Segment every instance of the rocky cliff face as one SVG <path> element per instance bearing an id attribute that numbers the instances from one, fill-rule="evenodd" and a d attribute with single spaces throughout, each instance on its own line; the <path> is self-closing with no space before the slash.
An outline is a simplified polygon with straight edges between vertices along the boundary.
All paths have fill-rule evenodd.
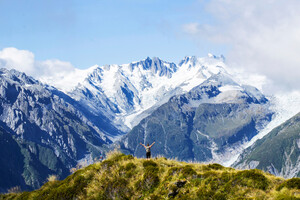
<path id="1" fill-rule="evenodd" d="M 252 168 L 256 168 L 261 169 L 277 176 L 281 176 L 286 178 L 295 177 L 300 177 L 300 113 L 274 129 L 262 139 L 257 141 L 254 145 L 245 150 L 245 152 L 240 156 L 239 160 L 232 166 L 239 168 Z"/>
<path id="2" fill-rule="evenodd" d="M 156 140 L 156 145 L 152 148 L 153 155 L 162 155 L 171 158 L 177 158 L 180 160 L 186 160 L 210 162 L 211 161 L 222 163 L 229 159 L 234 152 L 231 152 L 233 146 L 238 146 L 244 142 L 248 141 L 257 134 L 264 124 L 271 120 L 272 112 L 268 110 L 268 100 L 259 92 L 252 87 L 239 85 L 223 72 L 210 77 L 209 79 L 185 94 L 172 97 L 168 102 L 157 109 L 148 117 L 144 119 L 123 138 L 120 143 L 122 148 L 139 157 L 143 157 L 145 153 L 143 147 L 138 143 L 151 143 Z"/>
<path id="3" fill-rule="evenodd" d="M 49 174 L 54 173 L 58 175 L 62 178 L 69 174 L 69 169 L 77 164 L 77 161 L 89 155 L 92 157 L 102 154 L 104 144 L 112 143 L 110 137 L 111 133 L 122 133 L 117 129 L 111 125 L 109 120 L 103 116 L 96 116 L 84 109 L 74 100 L 68 96 L 52 87 L 44 85 L 23 73 L 12 70 L 0 69 L 0 121 L 2 129 L 2 137 L 8 137 L 11 142 L 11 148 L 5 149 L 12 155 L 15 153 L 21 160 L 15 159 L 16 163 L 21 161 L 23 168 L 14 172 L 19 175 L 18 180 L 21 186 L 32 188 L 39 188 Z M 9 164 L 4 165 L 5 161 L 1 162 L 2 170 L 7 170 L 14 167 Z"/>

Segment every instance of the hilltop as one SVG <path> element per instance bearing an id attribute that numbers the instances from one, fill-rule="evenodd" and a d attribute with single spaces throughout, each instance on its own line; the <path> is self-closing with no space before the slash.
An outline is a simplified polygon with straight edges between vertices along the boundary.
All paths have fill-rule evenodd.
<path id="1" fill-rule="evenodd" d="M 46 183 L 39 189 L 31 192 L 13 193 L 0 196 L 0 199 L 242 199 L 300 199 L 300 178 L 295 178 L 286 180 L 266 173 L 258 169 L 246 170 L 238 170 L 231 168 L 224 167 L 218 164 L 204 164 L 180 162 L 175 160 L 168 160 L 162 157 L 149 160 L 141 159 L 115 151 L 109 154 L 106 160 L 95 163 L 77 171 L 65 179 L 60 181 L 52 179 Z"/>

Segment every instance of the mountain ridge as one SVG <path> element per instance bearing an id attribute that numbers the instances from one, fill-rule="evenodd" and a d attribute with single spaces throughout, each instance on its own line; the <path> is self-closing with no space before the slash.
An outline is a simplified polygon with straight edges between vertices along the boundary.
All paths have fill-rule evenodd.
<path id="1" fill-rule="evenodd" d="M 78 101 L 89 100 L 89 98 L 82 95 L 82 91 L 88 90 L 92 100 L 104 94 L 104 100 L 96 101 L 90 105 L 90 109 L 101 106 L 107 110 L 101 113 L 106 113 L 110 119 L 114 120 L 117 126 L 121 127 L 125 130 L 130 130 L 127 128 L 132 128 L 140 120 L 140 116 L 147 115 L 147 110 L 156 105 L 156 107 L 167 101 L 172 96 L 186 92 L 198 85 L 212 75 L 224 70 L 225 65 L 222 58 L 216 57 L 196 58 L 198 57 L 185 57 L 178 65 L 161 60 L 156 57 L 151 59 L 148 57 L 141 61 L 120 65 L 111 65 L 99 66 L 77 87 L 73 91 L 69 91 L 68 94 Z M 122 127 L 123 124 L 127 125 Z"/>

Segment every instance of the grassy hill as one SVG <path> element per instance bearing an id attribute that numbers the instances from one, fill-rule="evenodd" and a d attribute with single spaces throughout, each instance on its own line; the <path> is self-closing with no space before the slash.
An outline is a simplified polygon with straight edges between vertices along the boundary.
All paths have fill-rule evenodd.
<path id="1" fill-rule="evenodd" d="M 13 193 L 0 195 L 0 199 L 105 199 L 207 199 L 300 199 L 300 178 L 295 178 L 287 180 L 268 174 L 256 169 L 250 170 L 238 170 L 231 168 L 226 168 L 218 164 L 202 164 L 181 162 L 173 160 L 168 160 L 164 158 L 157 158 L 149 160 L 141 159 L 115 151 L 109 154 L 107 159 L 102 162 L 95 163 L 77 171 L 63 180 L 51 180 L 46 183 L 39 189 L 31 192 Z"/>

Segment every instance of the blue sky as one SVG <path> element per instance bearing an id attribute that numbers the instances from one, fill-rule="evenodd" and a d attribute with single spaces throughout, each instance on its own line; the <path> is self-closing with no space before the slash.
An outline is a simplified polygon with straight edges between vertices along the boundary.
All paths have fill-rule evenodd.
<path id="1" fill-rule="evenodd" d="M 217 55 L 223 54 L 229 67 L 238 68 L 247 73 L 261 74 L 269 79 L 270 85 L 279 85 L 287 90 L 294 89 L 300 90 L 300 11 L 300 0 L 287 0 L 283 1 L 275 0 L 187 0 L 183 1 L 179 0 L 89 0 L 85 1 L 79 0 L 0 0 L 0 67 L 13 68 L 27 73 L 37 78 L 57 73 L 61 71 L 67 72 L 76 68 L 85 69 L 93 65 L 122 64 L 156 56 L 164 60 L 177 63 L 185 56 L 192 55 L 202 57 L 210 53 Z"/>
<path id="2" fill-rule="evenodd" d="M 226 46 L 203 39 L 194 40 L 181 29 L 184 24 L 196 22 L 205 23 L 211 23 L 214 19 L 205 11 L 206 1 L 184 0 L 186 1 L 174 0 L 170 1 L 162 0 L 94 0 L 90 1 L 74 0 L 46 0 L 42 1 L 34 0 L 0 0 L 0 49 L 8 47 L 14 47 L 18 49 L 24 49 L 33 52 L 36 60 L 57 59 L 71 62 L 76 68 L 86 68 L 96 64 L 102 65 L 107 64 L 121 64 L 143 59 L 148 56 L 156 56 L 168 61 L 177 62 L 187 55 L 205 56 L 209 53 L 218 54 L 226 54 Z"/>

